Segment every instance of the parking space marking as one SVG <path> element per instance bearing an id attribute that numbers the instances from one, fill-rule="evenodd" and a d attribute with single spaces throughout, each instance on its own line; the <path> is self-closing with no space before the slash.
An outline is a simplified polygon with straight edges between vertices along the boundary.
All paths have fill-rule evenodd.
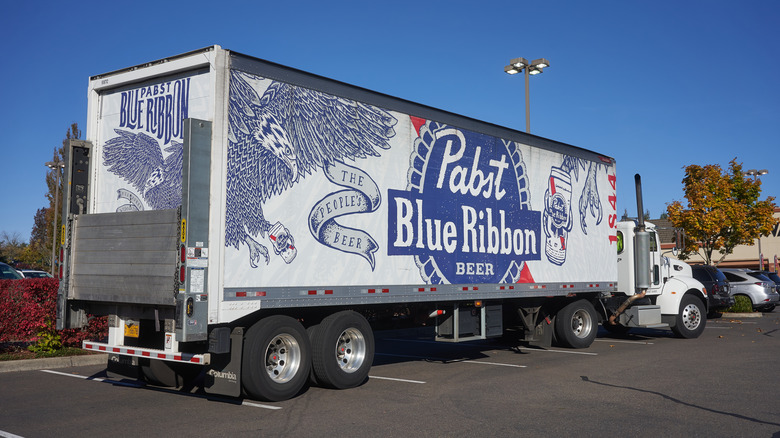
<path id="1" fill-rule="evenodd" d="M 593 341 L 595 342 L 599 342 L 618 343 L 637 344 L 644 345 L 654 345 L 654 343 L 653 342 L 641 341 L 619 340 L 615 339 L 597 339 Z"/>
<path id="2" fill-rule="evenodd" d="M 387 377 L 375 376 L 372 375 L 368 377 L 371 379 L 385 380 L 417 384 L 424 384 L 427 382 L 421 381 L 404 379 Z"/>
<path id="3" fill-rule="evenodd" d="M 405 355 L 398 354 L 379 353 L 375 353 L 375 355 L 397 357 L 401 357 L 427 360 L 447 362 L 472 363 L 475 364 L 489 365 L 510 367 L 521 368 L 526 368 L 526 366 L 522 365 L 511 364 L 471 360 L 451 359 L 430 357 L 421 356 Z"/>
<path id="4" fill-rule="evenodd" d="M 125 382 L 117 381 L 109 379 L 96 377 L 91 377 L 51 370 L 41 370 L 42 372 L 69 377 L 77 378 L 110 384 L 114 385 L 140 389 L 146 389 L 161 392 L 174 393 L 180 395 L 220 402 L 231 404 L 236 404 L 236 400 L 232 399 L 199 394 L 185 393 L 169 389 L 149 386 L 141 383 Z M 244 406 L 254 407 L 272 410 L 281 410 L 283 407 L 262 404 L 241 400 L 241 405 Z"/>
<path id="5" fill-rule="evenodd" d="M 0 430 L 0 437 L 3 438 L 22 438 L 24 437 Z"/>

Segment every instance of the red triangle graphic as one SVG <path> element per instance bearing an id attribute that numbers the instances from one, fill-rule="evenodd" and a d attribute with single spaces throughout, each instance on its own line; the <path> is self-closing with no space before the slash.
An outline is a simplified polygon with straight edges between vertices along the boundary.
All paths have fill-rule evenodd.
<path id="1" fill-rule="evenodd" d="M 420 127 L 426 123 L 426 120 L 418 117 L 410 116 L 410 119 L 415 129 L 418 136 L 420 135 Z"/>
<path id="2" fill-rule="evenodd" d="M 527 263 L 525 263 L 521 272 L 520 277 L 517 283 L 535 283 L 535 282 L 529 268 L 528 267 Z"/>

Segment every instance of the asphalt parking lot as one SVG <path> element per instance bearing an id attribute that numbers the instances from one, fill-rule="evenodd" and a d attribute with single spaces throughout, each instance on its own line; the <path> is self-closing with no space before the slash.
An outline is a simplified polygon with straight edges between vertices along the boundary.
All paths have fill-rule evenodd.
<path id="1" fill-rule="evenodd" d="M 585 350 L 545 349 L 508 345 L 492 340 L 459 344 L 434 343 L 429 332 L 377 332 L 377 352 L 368 382 L 357 388 L 341 391 L 312 387 L 290 401 L 271 403 L 207 396 L 197 388 L 175 390 L 146 386 L 134 380 L 108 379 L 103 365 L 58 368 L 0 373 L 0 436 L 45 437 L 171 435 L 212 436 L 461 436 L 602 436 L 780 436 L 780 380 L 777 376 L 780 357 L 780 314 L 766 314 L 761 318 L 722 318 L 709 321 L 703 336 L 694 340 L 677 339 L 667 330 L 640 330 L 621 338 L 612 337 L 602 329 L 594 345 Z"/>

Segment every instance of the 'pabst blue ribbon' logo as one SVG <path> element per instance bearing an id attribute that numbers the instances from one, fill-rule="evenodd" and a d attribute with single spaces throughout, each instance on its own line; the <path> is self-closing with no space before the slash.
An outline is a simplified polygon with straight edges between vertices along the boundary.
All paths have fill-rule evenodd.
<path id="1" fill-rule="evenodd" d="M 389 255 L 415 255 L 423 279 L 430 283 L 477 283 L 517 281 L 523 261 L 540 260 L 541 230 L 541 212 L 530 210 L 528 182 L 521 154 L 515 143 L 427 121 L 421 128 L 411 159 L 407 191 L 388 189 L 388 251 Z"/>

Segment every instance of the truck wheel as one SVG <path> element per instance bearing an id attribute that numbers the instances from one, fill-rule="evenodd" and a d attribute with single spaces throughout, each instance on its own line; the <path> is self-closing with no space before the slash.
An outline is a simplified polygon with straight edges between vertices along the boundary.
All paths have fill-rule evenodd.
<path id="1" fill-rule="evenodd" d="M 328 316 L 318 325 L 310 328 L 312 352 L 313 373 L 318 383 L 323 386 L 339 389 L 351 388 L 362 384 L 366 379 L 373 361 L 375 347 L 372 329 L 365 318 L 356 312 L 352 311 L 343 311 Z"/>
<path id="2" fill-rule="evenodd" d="M 706 325 L 706 313 L 702 302 L 696 297 L 692 295 L 686 295 L 681 299 L 680 310 L 675 320 L 675 324 L 671 329 L 679 338 L 698 338 L 704 330 Z"/>
<path id="3" fill-rule="evenodd" d="M 256 323 L 247 331 L 244 341 L 242 364 L 242 383 L 245 391 L 252 398 L 269 401 L 282 401 L 295 396 L 302 388 L 309 377 L 310 363 L 310 343 L 303 326 L 293 318 L 280 315 L 275 315 L 263 319 Z"/>
<path id="4" fill-rule="evenodd" d="M 557 341 L 566 347 L 575 348 L 586 348 L 590 346 L 597 334 L 597 314 L 592 304 L 585 300 L 578 300 L 567 305 L 558 312 L 555 319 L 555 329 Z"/>

